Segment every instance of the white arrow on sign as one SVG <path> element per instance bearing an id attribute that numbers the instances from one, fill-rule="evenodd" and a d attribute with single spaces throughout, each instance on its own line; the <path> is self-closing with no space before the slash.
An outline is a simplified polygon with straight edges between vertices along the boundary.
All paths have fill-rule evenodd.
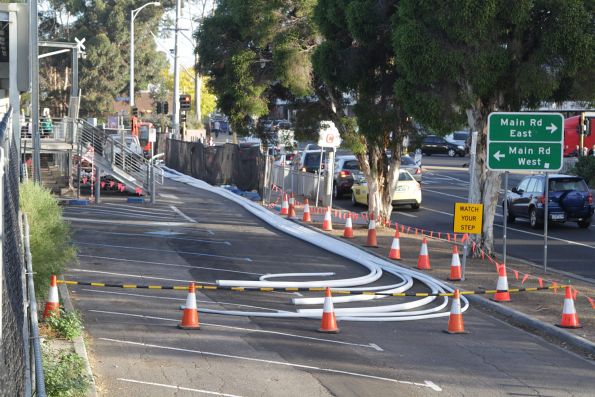
<path id="1" fill-rule="evenodd" d="M 505 157 L 505 154 L 500 153 L 500 151 L 498 151 L 492 156 L 498 161 L 500 161 L 500 159 Z"/>
<path id="2" fill-rule="evenodd" d="M 551 125 L 547 127 L 546 126 L 546 130 L 549 130 L 552 135 L 558 128 L 552 123 L 551 124 Z"/>

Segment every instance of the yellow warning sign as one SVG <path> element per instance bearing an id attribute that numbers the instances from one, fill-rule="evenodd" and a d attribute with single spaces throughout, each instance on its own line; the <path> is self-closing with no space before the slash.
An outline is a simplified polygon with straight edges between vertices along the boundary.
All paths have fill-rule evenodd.
<path id="1" fill-rule="evenodd" d="M 456 233 L 481 234 L 482 228 L 483 204 L 455 203 L 454 218 L 454 224 L 453 231 Z"/>

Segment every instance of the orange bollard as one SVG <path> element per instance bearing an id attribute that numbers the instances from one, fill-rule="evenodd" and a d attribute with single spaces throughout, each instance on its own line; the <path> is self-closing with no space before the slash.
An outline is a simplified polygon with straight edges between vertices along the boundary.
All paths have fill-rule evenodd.
<path id="1" fill-rule="evenodd" d="M 188 293 L 186 303 L 183 312 L 182 322 L 178 324 L 178 328 L 186 330 L 196 330 L 200 329 L 197 306 L 196 302 L 195 287 L 194 282 L 191 282 L 188 289 Z"/>
<path id="2" fill-rule="evenodd" d="M 462 277 L 461 265 L 459 256 L 458 251 L 458 247 L 454 244 L 453 248 L 450 277 L 449 276 L 448 280 L 453 281 L 461 281 Z"/>
<path id="3" fill-rule="evenodd" d="M 370 217 L 369 225 L 368 226 L 368 230 L 367 241 L 365 246 L 370 247 L 378 247 L 377 240 L 376 225 L 375 216 L 373 212 Z"/>
<path id="4" fill-rule="evenodd" d="M 312 222 L 310 211 L 309 202 L 307 198 L 305 200 L 303 216 L 302 221 L 305 222 Z"/>
<path id="5" fill-rule="evenodd" d="M 331 210 L 331 209 L 330 205 L 325 213 L 322 229 L 325 231 L 331 231 L 333 230 L 332 225 Z"/>
<path id="6" fill-rule="evenodd" d="M 497 302 L 505 302 L 510 301 L 510 294 L 508 290 L 508 284 L 507 277 L 506 268 L 505 264 L 501 264 L 498 268 L 499 275 L 496 288 L 497 292 L 494 295 L 492 299 Z"/>
<path id="7" fill-rule="evenodd" d="M 458 289 L 456 289 L 452 301 L 451 309 L 448 323 L 448 327 L 445 332 L 452 334 L 462 334 L 467 333 L 464 329 L 464 324 L 460 301 L 460 293 Z"/>
<path id="8" fill-rule="evenodd" d="M 352 219 L 350 211 L 347 215 L 347 219 L 346 219 L 344 231 L 343 236 L 344 238 L 348 238 L 350 239 L 354 237 L 353 232 Z"/>
<path id="9" fill-rule="evenodd" d="M 582 328 L 579 321 L 578 316 L 575 309 L 573 296 L 572 294 L 572 290 L 570 286 L 566 286 L 565 291 L 565 296 L 562 316 L 560 324 L 556 324 L 562 328 L 572 328 L 570 329 Z"/>
<path id="10" fill-rule="evenodd" d="M 325 291 L 325 296 L 322 317 L 321 326 L 318 332 L 329 333 L 338 333 L 339 331 L 334 310 L 331 293 L 329 288 L 327 287 Z"/>
<path id="11" fill-rule="evenodd" d="M 417 268 L 421 270 L 431 270 L 430 259 L 428 251 L 426 236 L 422 240 L 422 244 L 420 250 L 419 256 L 418 257 L 418 261 Z"/>
<path id="12" fill-rule="evenodd" d="M 391 246 L 388 257 L 391 259 L 400 259 L 400 236 L 399 231 L 397 226 L 394 237 L 392 241 Z"/>
<path id="13" fill-rule="evenodd" d="M 57 279 L 56 275 L 52 275 L 49 289 L 48 296 L 45 306 L 43 316 L 43 320 L 45 320 L 52 316 L 60 317 L 59 296 L 57 286 Z"/>

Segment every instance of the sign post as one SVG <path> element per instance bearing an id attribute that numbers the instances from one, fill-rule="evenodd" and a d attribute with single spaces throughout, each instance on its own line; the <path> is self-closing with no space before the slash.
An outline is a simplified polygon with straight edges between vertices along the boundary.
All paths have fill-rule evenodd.
<path id="1" fill-rule="evenodd" d="M 334 159 L 335 149 L 340 146 L 341 142 L 340 134 L 334 123 L 331 121 L 321 121 L 320 125 L 318 145 L 321 149 L 318 186 L 317 193 L 317 202 L 318 200 L 318 192 L 320 188 L 321 169 L 323 153 L 324 148 L 330 148 L 333 150 L 329 154 L 327 159 L 326 176 L 326 185 L 325 196 L 330 196 L 329 200 L 325 200 L 332 208 L 332 187 L 334 172 Z"/>
<path id="2" fill-rule="evenodd" d="M 538 171 L 545 172 L 546 178 L 545 197 L 544 232 L 544 271 L 547 270 L 548 223 L 549 219 L 548 172 L 561 170 L 563 165 L 564 129 L 564 119 L 562 114 L 533 112 L 522 113 L 514 112 L 496 112 L 490 114 L 488 118 L 488 133 L 487 162 L 488 169 L 495 171 Z M 504 229 L 503 251 L 506 262 L 506 229 Z M 507 208 L 504 209 L 504 228 L 506 228 L 507 216 Z M 508 179 L 506 174 L 505 196 L 507 195 Z M 507 197 L 505 197 L 505 204 L 507 204 Z"/>

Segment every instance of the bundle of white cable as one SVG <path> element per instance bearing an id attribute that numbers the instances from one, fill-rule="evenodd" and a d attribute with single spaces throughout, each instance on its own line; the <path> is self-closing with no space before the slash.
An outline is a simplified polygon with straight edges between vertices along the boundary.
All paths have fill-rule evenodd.
<path id="1" fill-rule="evenodd" d="M 269 274 L 257 281 L 233 280 L 217 280 L 217 285 L 230 287 L 263 288 L 298 288 L 327 287 L 355 291 L 376 291 L 380 293 L 401 293 L 411 289 L 414 278 L 426 285 L 433 293 L 452 292 L 452 288 L 438 280 L 419 272 L 399 266 L 370 254 L 351 245 L 282 218 L 266 209 L 227 190 L 209 185 L 205 182 L 164 167 L 166 177 L 185 184 L 217 194 L 234 202 L 278 230 L 362 265 L 370 271 L 367 275 L 348 279 L 325 279 L 313 281 L 269 281 L 270 278 L 289 277 L 323 276 L 323 274 L 303 273 L 279 274 Z M 442 303 L 424 310 L 410 311 L 433 303 L 437 297 L 431 296 L 404 303 L 376 306 L 341 308 L 335 308 L 335 315 L 341 320 L 362 321 L 400 321 L 417 320 L 448 316 L 449 312 L 442 311 L 448 305 L 448 298 L 442 297 Z M 319 309 L 299 309 L 295 312 L 284 311 L 270 312 L 253 312 L 201 309 L 202 312 L 232 315 L 260 317 L 289 317 L 320 318 L 323 310 Z M 351 295 L 333 298 L 333 302 L 342 303 L 380 299 L 387 297 L 380 295 Z M 377 281 L 382 275 L 384 271 L 402 279 L 399 283 L 384 286 L 366 287 L 364 285 Z M 297 305 L 322 305 L 324 298 L 296 298 L 291 301 Z M 462 311 L 466 311 L 469 305 L 468 300 L 462 295 L 463 304 Z"/>

